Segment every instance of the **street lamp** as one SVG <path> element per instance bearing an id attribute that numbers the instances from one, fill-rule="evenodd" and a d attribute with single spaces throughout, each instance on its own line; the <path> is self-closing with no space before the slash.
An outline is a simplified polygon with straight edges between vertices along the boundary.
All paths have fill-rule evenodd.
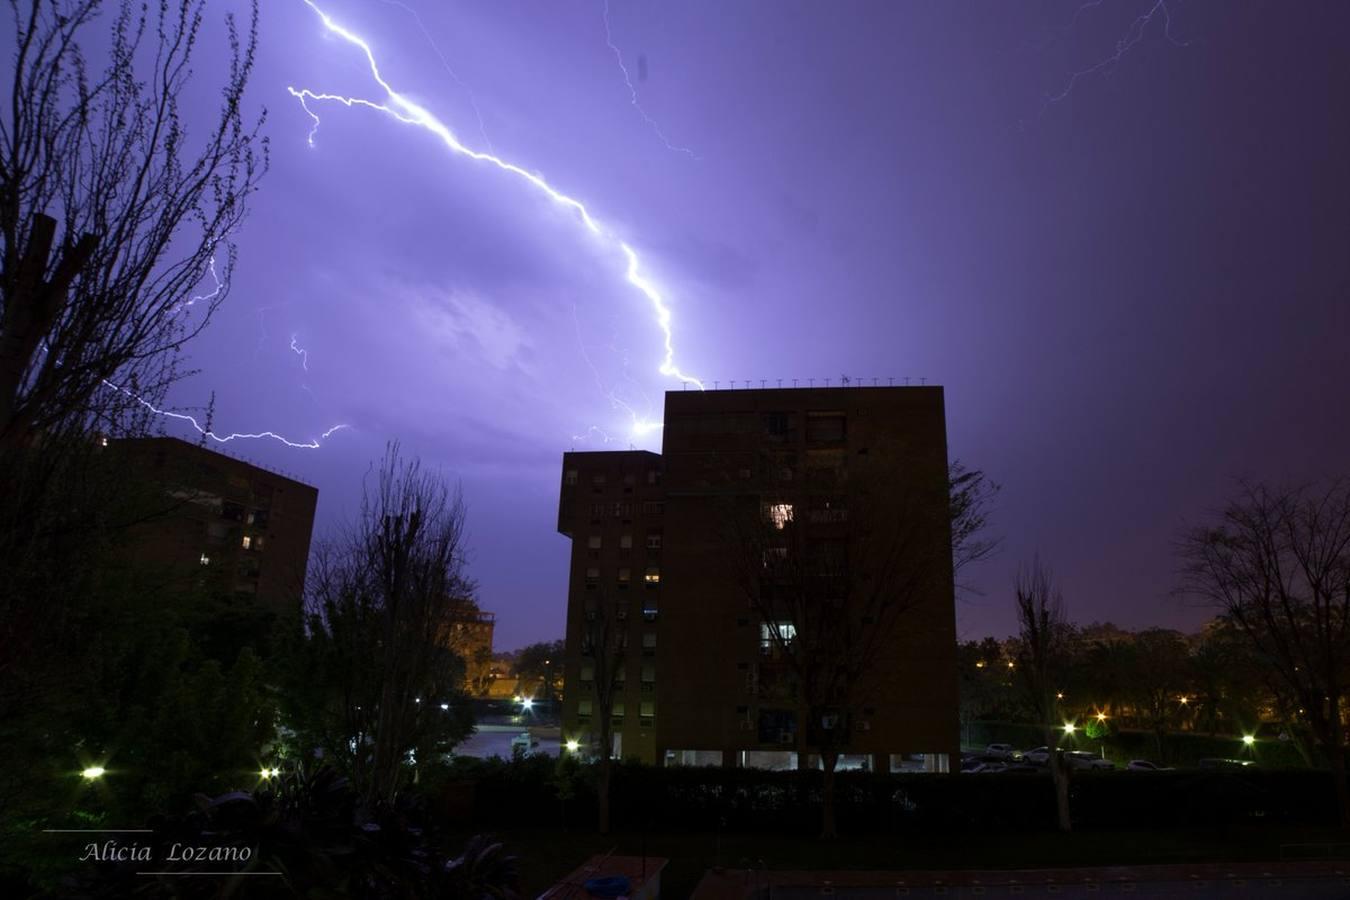
<path id="1" fill-rule="evenodd" d="M 1063 730 L 1066 735 L 1073 735 L 1076 730 L 1076 725 L 1073 723 L 1065 723 L 1063 726 Z"/>
<path id="2" fill-rule="evenodd" d="M 1248 734 L 1242 735 L 1242 740 L 1243 744 L 1249 747 L 1254 745 L 1256 739 L 1254 735 Z"/>
<path id="3" fill-rule="evenodd" d="M 565 745 L 568 752 L 575 753 L 580 749 L 580 744 L 578 740 L 573 739 L 567 741 Z"/>
<path id="4" fill-rule="evenodd" d="M 103 776 L 106 770 L 101 766 L 95 765 L 84 769 L 80 774 L 85 779 L 89 781 L 95 780 Z"/>

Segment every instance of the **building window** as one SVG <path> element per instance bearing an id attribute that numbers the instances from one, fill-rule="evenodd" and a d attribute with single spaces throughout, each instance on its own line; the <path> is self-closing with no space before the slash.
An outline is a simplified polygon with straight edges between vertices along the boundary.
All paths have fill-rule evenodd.
<path id="1" fill-rule="evenodd" d="M 624 534 L 620 536 L 619 546 L 621 550 L 626 550 L 631 549 L 632 545 L 632 534 Z"/>
<path id="2" fill-rule="evenodd" d="M 844 414 L 836 412 L 811 412 L 807 414 L 806 433 L 808 442 L 843 442 L 846 437 L 846 422 Z"/>
<path id="3" fill-rule="evenodd" d="M 650 691 L 654 689 L 656 670 L 654 663 L 643 663 L 641 669 L 641 682 L 643 691 Z"/>
<path id="4" fill-rule="evenodd" d="M 789 621 L 780 621 L 773 623 L 761 623 L 761 652 L 767 655 L 773 653 L 780 648 L 780 642 L 790 647 L 796 635 L 795 624 Z"/>
<path id="5" fill-rule="evenodd" d="M 603 473 L 597 473 L 592 476 L 592 484 L 597 487 L 605 485 L 606 481 L 606 475 Z"/>
<path id="6" fill-rule="evenodd" d="M 656 620 L 659 609 L 657 599 L 657 592 L 646 592 L 643 601 L 643 607 L 642 611 L 644 620 L 650 622 Z"/>
<path id="7" fill-rule="evenodd" d="M 618 576 L 617 576 L 619 584 L 626 586 L 631 580 L 631 569 L 626 567 L 622 567 L 618 569 Z"/>
<path id="8" fill-rule="evenodd" d="M 646 546 L 648 550 L 658 550 L 662 549 L 663 539 L 663 534 L 659 531 L 650 531 L 646 537 Z"/>
<path id="9" fill-rule="evenodd" d="M 649 586 L 654 586 L 659 585 L 661 579 L 659 567 L 654 566 L 650 566 L 645 569 L 644 580 L 645 584 Z"/>
<path id="10" fill-rule="evenodd" d="M 568 486 L 575 486 L 578 481 L 578 471 L 575 469 L 567 469 L 564 474 L 564 484 Z"/>
<path id="11" fill-rule="evenodd" d="M 617 700 L 612 703 L 611 712 L 611 723 L 617 725 L 622 725 L 625 714 L 625 706 L 622 700 Z"/>
<path id="12" fill-rule="evenodd" d="M 588 567 L 585 574 L 587 586 L 594 586 L 599 582 L 600 576 L 600 571 L 599 567 Z"/>
<path id="13" fill-rule="evenodd" d="M 791 503 L 771 503 L 764 506 L 764 516 L 766 521 L 772 524 L 775 529 L 782 530 L 794 520 L 794 509 Z"/>
<path id="14" fill-rule="evenodd" d="M 636 477 L 633 473 L 629 473 L 624 475 L 623 480 L 624 485 L 629 486 L 633 486 L 636 482 Z"/>
<path id="15" fill-rule="evenodd" d="M 580 667 L 580 681 L 584 683 L 594 682 L 594 664 L 586 663 Z"/>
<path id="16" fill-rule="evenodd" d="M 642 725 L 651 725 L 655 715 L 655 700 L 644 700 L 640 702 L 640 709 L 639 711 Z"/>
<path id="17" fill-rule="evenodd" d="M 231 521 L 242 522 L 245 517 L 245 508 L 240 504 L 228 501 L 225 501 L 222 506 L 221 517 Z"/>
<path id="18" fill-rule="evenodd" d="M 661 471 L 653 469 L 647 471 L 647 484 L 652 485 L 657 485 L 661 483 Z"/>
<path id="19" fill-rule="evenodd" d="M 200 556 L 199 561 L 200 565 L 205 566 L 210 565 L 210 558 L 207 553 L 203 552 Z"/>
<path id="20" fill-rule="evenodd" d="M 644 632 L 642 636 L 642 648 L 645 650 L 655 650 L 657 643 L 657 635 L 653 632 Z"/>
<path id="21" fill-rule="evenodd" d="M 605 509 L 605 504 L 601 503 L 593 503 L 591 506 L 591 517 L 593 521 L 599 519 L 604 515 Z"/>
<path id="22" fill-rule="evenodd" d="M 644 515 L 660 515 L 664 513 L 665 501 L 644 501 L 642 505 L 642 511 Z"/>
<path id="23" fill-rule="evenodd" d="M 248 535 L 244 535 L 242 539 L 242 548 L 246 550 L 250 549 L 252 542 L 252 537 Z"/>
<path id="24" fill-rule="evenodd" d="M 579 716 L 590 716 L 592 712 L 593 704 L 591 700 L 587 699 L 582 699 L 578 701 L 577 712 Z"/>
<path id="25" fill-rule="evenodd" d="M 632 504 L 629 502 L 617 502 L 612 505 L 612 513 L 615 518 L 622 518 L 626 519 L 631 517 L 632 513 Z"/>
<path id="26" fill-rule="evenodd" d="M 588 537 L 588 543 L 587 545 L 589 549 L 597 550 L 602 547 L 602 536 L 598 535 L 592 535 Z"/>

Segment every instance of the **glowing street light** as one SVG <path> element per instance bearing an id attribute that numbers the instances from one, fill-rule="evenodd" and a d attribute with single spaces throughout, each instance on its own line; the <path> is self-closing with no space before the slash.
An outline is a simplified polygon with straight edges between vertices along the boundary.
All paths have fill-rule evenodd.
<path id="1" fill-rule="evenodd" d="M 1056 695 L 1056 699 L 1061 700 L 1064 698 L 1064 694 L 1061 692 L 1057 692 Z"/>
<path id="2" fill-rule="evenodd" d="M 1076 725 L 1073 723 L 1065 723 L 1063 726 L 1063 730 L 1066 735 L 1071 735 L 1075 733 L 1076 729 Z"/>
<path id="3" fill-rule="evenodd" d="M 1105 713 L 1101 712 L 1096 713 L 1096 718 L 1098 722 L 1105 722 L 1108 717 Z"/>
<path id="4" fill-rule="evenodd" d="M 85 768 L 80 774 L 83 778 L 90 781 L 96 780 L 104 775 L 106 770 L 101 766 L 93 766 Z"/>
<path id="5" fill-rule="evenodd" d="M 1187 696 L 1181 696 L 1179 699 L 1180 704 L 1184 705 L 1188 704 L 1189 701 Z"/>
<path id="6" fill-rule="evenodd" d="M 573 739 L 567 741 L 565 745 L 568 752 L 575 753 L 580 749 L 580 744 L 578 740 Z"/>
<path id="7" fill-rule="evenodd" d="M 521 700 L 521 702 L 523 711 L 531 711 L 534 703 L 533 699 L 528 697 Z"/>
<path id="8" fill-rule="evenodd" d="M 259 775 L 261 779 L 272 779 L 277 778 L 280 774 L 280 769 L 276 767 L 265 767 L 260 770 Z"/>
<path id="9" fill-rule="evenodd" d="M 1255 735 L 1247 734 L 1242 736 L 1242 741 L 1244 745 L 1249 746 L 1253 746 L 1256 740 L 1254 736 Z"/>

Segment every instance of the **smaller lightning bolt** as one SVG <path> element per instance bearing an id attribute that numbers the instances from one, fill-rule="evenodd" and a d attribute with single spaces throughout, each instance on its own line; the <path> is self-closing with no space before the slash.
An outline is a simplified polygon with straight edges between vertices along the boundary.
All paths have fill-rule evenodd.
<path id="1" fill-rule="evenodd" d="M 646 110 L 641 103 L 620 49 L 614 42 L 611 30 L 609 0 L 604 0 L 603 19 L 607 45 L 614 55 L 630 95 L 631 104 L 645 122 L 662 142 L 668 150 L 685 154 L 697 161 L 701 158 L 690 148 L 673 144 L 667 137 L 659 125 Z"/>
<path id="2" fill-rule="evenodd" d="M 303 370 L 307 372 L 307 351 L 297 345 L 298 335 L 292 334 L 290 342 L 290 349 L 301 357 L 302 365 Z"/>
<path id="3" fill-rule="evenodd" d="M 1171 31 L 1171 11 L 1166 0 L 1153 0 L 1148 9 L 1133 20 L 1122 37 L 1117 40 L 1114 52 L 1091 66 L 1073 73 L 1061 91 L 1046 98 L 1045 106 L 1062 101 L 1072 93 L 1079 80 L 1088 76 L 1107 71 L 1119 64 L 1125 55 L 1143 40 L 1151 23 L 1157 18 L 1161 18 L 1163 36 L 1176 47 L 1187 47 L 1189 42 L 1176 40 Z M 1087 10 L 1100 6 L 1106 0 L 1089 0 L 1076 11 L 1073 19 L 1074 23 Z"/>
<path id="4" fill-rule="evenodd" d="M 214 284 L 214 289 L 207 294 L 195 295 L 171 308 L 168 314 L 173 315 L 184 309 L 189 308 L 199 301 L 208 301 L 213 300 L 221 294 L 225 287 L 216 270 L 216 260 L 214 254 L 210 258 L 208 264 L 208 271 Z"/>
<path id="5" fill-rule="evenodd" d="M 639 415 L 633 407 L 619 396 L 615 390 L 606 386 L 586 347 L 582 335 L 576 306 L 571 307 L 578 347 L 581 356 L 590 370 L 598 388 L 606 397 L 614 409 L 623 411 L 630 420 L 630 438 L 642 437 L 663 426 L 661 422 L 654 422 L 646 417 Z M 592 424 L 583 435 L 572 435 L 573 442 L 584 441 L 591 434 L 601 434 L 604 443 L 610 443 L 612 439 L 608 433 Z M 625 359 L 625 378 L 636 385 L 627 373 Z M 651 404 L 644 394 L 649 410 Z"/>
<path id="6" fill-rule="evenodd" d="M 219 434 L 210 429 L 203 427 L 195 417 L 187 414 L 161 409 L 129 390 L 104 379 L 101 384 L 125 395 L 153 413 L 162 417 L 185 422 L 206 438 L 222 444 L 236 440 L 253 439 L 273 439 L 293 449 L 319 449 L 323 441 L 338 431 L 352 428 L 349 424 L 338 424 L 325 431 L 318 437 L 306 442 L 293 441 L 275 432 L 269 431 L 242 433 Z"/>
<path id="7" fill-rule="evenodd" d="M 483 116 L 473 92 L 455 71 L 432 37 L 416 10 L 399 0 L 384 0 L 384 2 L 400 7 L 412 15 L 419 29 L 453 81 L 463 89 L 476 117 L 480 133 L 488 152 L 495 152 L 491 141 L 487 134 Z"/>

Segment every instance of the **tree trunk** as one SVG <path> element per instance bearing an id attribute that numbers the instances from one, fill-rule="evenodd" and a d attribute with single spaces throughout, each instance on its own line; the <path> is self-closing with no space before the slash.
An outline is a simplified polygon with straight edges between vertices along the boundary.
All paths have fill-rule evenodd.
<path id="1" fill-rule="evenodd" d="M 601 835 L 609 834 L 610 824 L 610 788 L 612 768 L 612 762 L 608 748 L 603 748 L 599 766 L 598 803 L 598 830 Z"/>
<path id="2" fill-rule="evenodd" d="M 831 749 L 822 749 L 821 755 L 823 770 L 822 801 L 822 839 L 833 839 L 837 837 L 835 810 L 835 770 L 838 759 L 838 753 Z"/>
<path id="3" fill-rule="evenodd" d="M 1057 825 L 1061 832 L 1071 832 L 1071 822 L 1069 802 L 1069 775 L 1067 767 L 1057 748 L 1056 733 L 1052 730 L 1047 732 L 1047 747 L 1050 753 L 1048 762 L 1051 772 L 1053 785 L 1056 797 Z"/>
<path id="4" fill-rule="evenodd" d="M 1330 706 L 1329 735 L 1330 739 L 1326 748 L 1332 770 L 1334 784 L 1337 797 L 1341 829 L 1350 829 L 1350 788 L 1347 784 L 1346 755 L 1343 743 L 1343 731 L 1340 720 L 1339 697 L 1331 699 Z"/>

